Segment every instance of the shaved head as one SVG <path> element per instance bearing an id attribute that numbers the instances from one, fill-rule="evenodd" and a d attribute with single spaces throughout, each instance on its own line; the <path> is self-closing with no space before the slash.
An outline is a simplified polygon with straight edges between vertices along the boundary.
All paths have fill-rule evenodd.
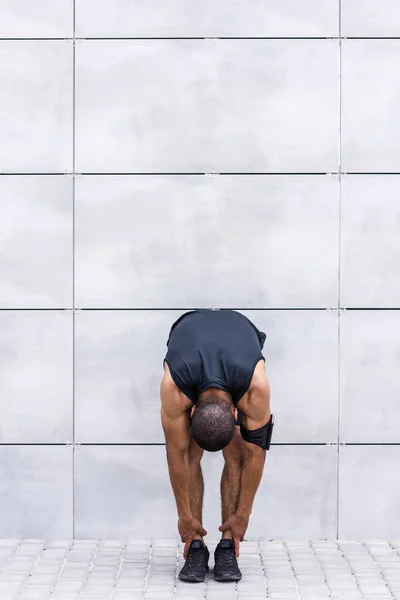
<path id="1" fill-rule="evenodd" d="M 205 450 L 212 452 L 221 450 L 229 444 L 233 437 L 235 430 L 235 419 L 232 410 L 232 403 L 230 398 L 212 397 L 213 396 L 202 399 L 199 399 L 192 417 L 191 428 L 191 432 L 194 439 L 199 446 Z"/>

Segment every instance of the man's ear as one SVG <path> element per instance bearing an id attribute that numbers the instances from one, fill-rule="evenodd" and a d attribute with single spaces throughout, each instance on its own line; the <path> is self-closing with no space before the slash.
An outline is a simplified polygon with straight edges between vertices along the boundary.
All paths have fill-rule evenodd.
<path id="1" fill-rule="evenodd" d="M 238 419 L 238 409 L 235 407 L 234 406 L 233 412 L 235 420 L 236 422 Z"/>
<path id="2" fill-rule="evenodd" d="M 191 410 L 190 416 L 193 417 L 194 412 L 196 408 L 196 404 L 195 406 L 194 404 Z"/>

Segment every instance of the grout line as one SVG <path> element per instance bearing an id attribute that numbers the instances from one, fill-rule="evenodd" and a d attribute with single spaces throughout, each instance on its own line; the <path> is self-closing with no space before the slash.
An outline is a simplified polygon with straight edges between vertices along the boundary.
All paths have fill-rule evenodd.
<path id="1" fill-rule="evenodd" d="M 62 561 L 60 561 L 59 570 L 55 581 L 49 593 L 50 598 L 54 592 L 54 590 L 60 580 L 62 574 L 65 570 L 66 564 L 67 566 L 68 555 L 71 551 L 73 546 L 73 542 L 72 540 L 69 546 L 66 550 L 65 555 Z"/>
<path id="2" fill-rule="evenodd" d="M 98 542 L 94 550 L 93 549 L 93 554 L 92 559 L 89 565 L 89 569 L 84 581 L 81 589 L 78 593 L 78 598 L 80 599 L 84 597 L 85 595 L 85 588 L 86 588 L 92 574 L 93 569 L 97 558 L 97 554 L 100 548 L 100 546 L 101 542 L 99 540 Z"/>
<path id="3" fill-rule="evenodd" d="M 282 543 L 287 556 L 288 561 L 292 572 L 293 579 L 294 579 L 297 597 L 297 600 L 300 600 L 302 597 L 300 593 L 299 585 L 295 570 L 293 565 L 287 543 L 285 540 L 282 540 Z"/>
<path id="4" fill-rule="evenodd" d="M 342 312 L 343 311 L 392 311 L 396 311 L 400 310 L 400 307 L 341 307 Z"/>
<path id="5" fill-rule="evenodd" d="M 340 497 L 340 429 L 341 407 L 341 314 L 339 310 L 338 315 L 338 377 L 337 400 L 337 408 L 338 412 L 337 417 L 337 476 L 336 483 L 337 487 L 336 492 L 336 538 L 339 539 L 339 531 L 340 527 L 339 523 L 340 515 L 339 501 Z"/>
<path id="6" fill-rule="evenodd" d="M 360 585 L 357 574 L 351 565 L 344 551 L 343 550 L 341 545 L 339 541 L 337 543 L 337 547 L 351 574 L 357 587 L 360 594 L 359 598 L 363 598 L 365 597 L 362 592 L 360 586 Z"/>
<path id="7" fill-rule="evenodd" d="M 377 446 L 382 447 L 396 447 L 400 446 L 400 442 L 312 442 L 274 442 L 270 446 L 279 447 L 300 447 L 304 446 L 311 447 L 365 447 L 373 447 Z M 152 442 L 145 442 L 141 443 L 133 442 L 75 442 L 76 448 L 83 447 L 109 446 L 134 447 L 144 447 L 149 446 L 160 447 L 164 447 L 166 443 Z M 23 446 L 30 447 L 40 446 L 47 447 L 69 447 L 73 445 L 71 442 L 21 442 L 0 442 L 0 447 L 10 447 L 14 446 L 19 447 Z"/>
<path id="8" fill-rule="evenodd" d="M 81 41 L 171 41 L 193 41 L 224 40 L 282 40 L 286 41 L 295 40 L 327 40 L 338 39 L 338 36 L 213 36 L 215 35 L 207 36 L 74 36 L 72 37 L 67 36 L 65 37 L 0 37 L 0 41 L 71 41 L 75 39 Z M 368 38 L 360 38 L 363 39 L 370 39 Z"/>
<path id="9" fill-rule="evenodd" d="M 258 541 L 257 544 L 257 550 L 258 554 L 261 564 L 263 575 L 265 588 L 266 598 L 268 598 L 270 589 L 269 588 L 269 580 L 266 567 L 266 563 L 265 559 L 263 555 L 262 549 L 260 545 L 260 541 Z"/>
<path id="10" fill-rule="evenodd" d="M 144 171 L 134 172 L 125 171 L 119 172 L 86 172 L 76 173 L 81 176 L 169 176 L 235 176 L 325 176 L 338 174 L 338 172 L 314 171 L 304 172 L 296 172 L 256 171 L 222 171 L 218 172 L 214 171 L 210 172 L 189 172 L 185 171 L 171 172 L 165 172 L 161 171 L 153 172 L 148 172 Z"/>
<path id="11" fill-rule="evenodd" d="M 341 249 L 341 231 L 342 209 L 342 133 L 342 43 L 340 39 L 339 46 L 339 208 L 339 223 L 338 242 L 339 262 L 338 285 L 338 306 L 341 307 L 341 256 L 342 258 Z M 340 20 L 341 22 L 341 0 L 339 0 Z"/>
<path id="12" fill-rule="evenodd" d="M 17 553 L 21 547 L 23 542 L 22 541 L 18 541 L 15 547 L 11 550 L 10 554 L 6 560 L 4 562 L 0 568 L 0 580 L 3 581 L 3 577 L 2 576 L 6 571 L 8 565 L 10 564 L 17 554 Z M 21 582 L 21 586 L 18 591 L 18 594 L 21 590 L 24 582 Z"/>
<path id="13" fill-rule="evenodd" d="M 216 308 L 202 307 L 152 307 L 135 307 L 137 308 L 129 307 L 114 308 L 112 307 L 107 308 L 91 307 L 87 307 L 83 308 L 76 308 L 76 310 L 83 311 L 161 311 L 182 311 L 205 310 L 213 310 L 226 311 L 230 310 L 239 311 L 294 311 L 292 310 L 301 311 L 324 311 L 337 310 L 337 307 L 331 308 L 312 307 L 308 308 L 280 308 L 282 307 L 273 308 L 251 307 L 252 308 L 238 307 L 227 308 L 225 307 Z"/>
<path id="14" fill-rule="evenodd" d="M 289 176 L 330 176 L 334 175 L 367 176 L 375 176 L 379 175 L 386 176 L 399 176 L 400 172 L 392 171 L 383 172 L 381 171 L 337 171 L 327 172 L 323 171 L 295 172 L 250 172 L 240 171 L 212 172 L 208 173 L 204 172 L 114 172 L 77 172 L 73 173 L 69 171 L 63 172 L 0 172 L 0 176 L 30 176 L 34 177 L 47 176 L 55 176 L 62 177 L 75 175 L 85 177 L 98 177 L 143 176 L 220 176 L 278 176 L 282 177 Z"/>
<path id="15" fill-rule="evenodd" d="M 72 227 L 72 285 L 73 307 L 72 313 L 73 315 L 73 340 L 72 361 L 73 359 L 72 374 L 73 391 L 72 398 L 72 413 L 73 435 L 72 450 L 73 448 L 72 473 L 72 526 L 73 538 L 75 538 L 75 514 L 76 510 L 75 501 L 75 468 L 76 450 L 75 441 L 76 437 L 75 416 L 76 392 L 75 394 L 76 378 L 75 366 L 76 348 L 75 342 L 76 336 L 76 313 L 75 308 L 76 304 L 75 285 L 75 195 L 76 185 L 75 162 L 76 106 L 76 52 L 75 29 L 76 0 L 73 0 L 73 63 L 72 116 L 72 160 L 73 172 L 72 176 L 73 180 L 72 207 L 73 218 Z"/>
<path id="16" fill-rule="evenodd" d="M 208 172 L 201 171 L 195 172 L 182 171 L 172 172 L 157 171 L 157 172 L 140 171 L 136 172 L 125 171 L 117 172 L 100 172 L 84 171 L 76 174 L 80 176 L 166 176 L 170 177 L 177 176 L 254 176 L 325 176 L 338 174 L 338 172 L 313 171 L 305 172 L 277 172 L 273 171 L 269 172 L 261 171 L 222 171 L 218 172 L 214 171 Z"/>
<path id="17" fill-rule="evenodd" d="M 73 331 L 72 333 L 73 337 L 72 354 L 72 434 L 73 438 L 72 445 L 72 525 L 73 539 L 75 539 L 75 471 L 76 450 L 75 437 L 75 385 L 76 381 L 75 372 L 75 311 L 73 311 L 73 323 L 72 327 Z"/>
<path id="18" fill-rule="evenodd" d="M 342 12 L 342 1 L 339 0 L 339 81 L 339 163 L 339 180 L 338 217 L 338 308 L 341 306 L 341 227 L 342 203 L 342 43 L 341 34 Z M 336 486 L 336 538 L 339 539 L 339 531 L 340 509 L 339 505 L 340 491 L 340 422 L 341 414 L 340 410 L 341 392 L 341 313 L 339 309 L 337 316 L 338 320 L 337 324 L 338 328 L 338 349 L 337 380 L 338 384 L 337 391 L 337 453 L 336 457 L 337 461 Z"/>
<path id="19" fill-rule="evenodd" d="M 144 599 L 146 592 L 147 588 L 149 579 L 151 574 L 152 559 L 153 551 L 153 539 L 150 544 L 148 558 L 148 562 L 144 583 L 142 589 L 142 596 Z"/>
<path id="20" fill-rule="evenodd" d="M 71 41 L 74 39 L 71 37 L 66 36 L 68 37 L 0 37 L 0 41 L 2 42 L 13 41 L 31 42 L 32 41 Z"/>
<path id="21" fill-rule="evenodd" d="M 33 565 L 28 570 L 28 576 L 22 584 L 21 588 L 19 590 L 18 594 L 18 598 L 25 596 L 24 592 L 29 583 L 29 581 L 35 570 L 40 560 L 42 552 L 46 550 L 46 547 L 48 542 L 46 541 L 43 545 L 42 549 L 38 551 L 38 552 L 34 561 Z"/>
<path id="22" fill-rule="evenodd" d="M 75 39 L 81 41 L 177 41 L 183 41 L 234 40 L 238 41 L 242 40 L 279 41 L 279 40 L 286 41 L 297 40 L 312 41 L 314 40 L 319 41 L 345 39 L 366 41 L 373 40 L 400 40 L 400 36 L 341 36 L 341 25 L 340 28 L 340 36 L 203 36 L 197 37 L 174 36 L 160 37 L 156 36 L 150 37 L 120 36 L 103 36 L 97 37 L 93 36 L 57 37 L 0 37 L 0 42 L 17 41 L 23 41 L 27 42 L 38 41 L 71 41 Z"/>
<path id="23" fill-rule="evenodd" d="M 109 599 L 110 600 L 114 600 L 115 596 L 117 592 L 117 586 L 120 579 L 122 569 L 124 565 L 125 560 L 125 556 L 127 547 L 127 543 L 125 543 L 122 549 L 122 551 L 120 557 L 120 563 L 119 563 L 117 572 L 115 578 L 113 588 L 110 594 Z"/>
<path id="24" fill-rule="evenodd" d="M 389 172 L 383 172 L 381 171 L 377 172 L 367 171 L 369 172 L 357 171 L 343 171 L 342 174 L 345 175 L 372 175 L 370 176 L 382 175 L 386 176 L 391 175 L 399 175 L 400 173 L 395 171 Z"/>
<path id="25" fill-rule="evenodd" d="M 343 36 L 342 39 L 357 40 L 400 40 L 400 36 L 371 36 L 367 37 L 355 36 Z"/>
<path id="26" fill-rule="evenodd" d="M 0 308 L 0 312 L 3 311 L 23 312 L 44 311 L 49 311 L 58 312 L 63 311 L 70 312 L 74 309 L 72 307 L 68 308 L 69 307 L 49 308 L 39 308 L 35 307 L 15 308 L 6 307 L 4 308 Z"/>
<path id="27" fill-rule="evenodd" d="M 0 177 L 7 176 L 31 176 L 35 177 L 46 176 L 52 176 L 50 177 L 56 176 L 63 177 L 72 175 L 72 173 L 70 172 L 0 172 Z"/>
<path id="28" fill-rule="evenodd" d="M 225 36 L 211 35 L 209 36 L 146 36 L 141 36 L 137 37 L 133 36 L 101 37 L 92 36 L 88 37 L 80 36 L 75 39 L 87 41 L 113 41 L 117 40 L 128 41 L 158 41 L 193 40 L 197 41 L 220 40 L 299 40 L 327 40 L 338 39 L 338 36 Z"/>
<path id="29" fill-rule="evenodd" d="M 313 545 L 313 541 L 309 541 L 309 548 L 310 546 L 311 553 L 315 559 L 318 563 L 319 567 L 320 567 L 321 575 L 328 590 L 329 596 L 327 597 L 332 598 L 333 591 L 332 590 L 327 578 L 326 573 L 324 569 L 324 566 L 320 558 Z"/>
<path id="30" fill-rule="evenodd" d="M 76 0 L 73 0 L 73 11 L 72 18 L 73 34 L 73 38 L 75 41 L 76 37 Z"/>
<path id="31" fill-rule="evenodd" d="M 400 310 L 400 307 L 339 307 L 327 307 L 323 308 L 319 307 L 289 307 L 291 308 L 283 307 L 266 308 L 264 307 L 223 307 L 219 308 L 199 307 L 123 307 L 116 308 L 114 307 L 64 307 L 53 308 L 31 307 L 18 308 L 6 307 L 0 308 L 0 312 L 34 312 L 47 311 L 58 312 L 62 311 L 71 312 L 93 312 L 97 311 L 110 312 L 124 311 L 127 312 L 142 312 L 146 311 L 151 312 L 163 311 L 165 312 L 182 311 L 205 310 L 215 310 L 226 311 L 230 310 L 239 311 L 257 311 L 261 312 L 278 311 L 337 311 L 346 312 L 353 311 L 391 311 L 395 312 Z"/>

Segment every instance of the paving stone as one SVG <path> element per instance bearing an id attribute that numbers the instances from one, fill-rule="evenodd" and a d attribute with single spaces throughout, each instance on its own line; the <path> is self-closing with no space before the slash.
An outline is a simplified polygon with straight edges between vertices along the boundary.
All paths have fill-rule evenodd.
<path id="1" fill-rule="evenodd" d="M 13 582 L 4 582 L 0 581 L 0 598 L 4 598 L 2 597 L 6 595 L 11 595 L 16 593 L 22 588 L 21 583 Z"/>
<path id="2" fill-rule="evenodd" d="M 62 581 L 58 580 L 54 587 L 54 591 L 58 593 L 70 593 L 74 592 L 76 593 L 80 591 L 84 584 L 84 580 L 80 580 L 78 581 L 74 580 L 66 581 Z"/>
<path id="3" fill-rule="evenodd" d="M 202 590 L 194 589 L 198 587 L 193 585 L 192 589 L 178 590 L 176 591 L 175 598 L 177 600 L 198 600 L 203 599 L 205 595 L 204 590 Z"/>

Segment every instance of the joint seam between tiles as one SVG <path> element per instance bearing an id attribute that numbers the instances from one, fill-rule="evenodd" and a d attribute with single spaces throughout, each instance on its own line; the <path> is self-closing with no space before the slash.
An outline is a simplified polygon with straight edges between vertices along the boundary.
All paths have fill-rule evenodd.
<path id="1" fill-rule="evenodd" d="M 342 108 L 342 42 L 341 35 L 342 13 L 342 0 L 338 0 L 339 2 L 339 65 L 339 77 L 338 81 L 339 87 L 339 137 L 338 141 L 339 165 L 339 178 L 338 219 L 338 307 L 341 307 L 341 226 L 342 204 Z M 337 317 L 338 336 L 337 361 L 337 437 L 336 470 L 336 538 L 339 539 L 340 527 L 340 430 L 341 408 L 341 312 L 339 309 Z"/>
<path id="2" fill-rule="evenodd" d="M 75 151 L 76 129 L 76 50 L 75 31 L 76 9 L 76 0 L 73 0 L 73 13 L 72 17 L 73 21 L 73 49 L 72 66 L 73 70 L 72 87 L 72 167 L 73 171 L 72 176 L 72 213 L 73 217 L 72 228 L 72 300 L 73 304 L 72 313 L 73 326 L 72 379 L 73 386 L 72 407 L 72 422 L 73 430 L 72 453 L 72 530 L 73 538 L 75 538 L 75 513 L 76 509 L 75 488 L 75 472 L 76 450 L 75 442 L 76 434 L 75 414 L 76 398 L 76 313 L 75 309 L 76 305 L 75 282 L 75 208 L 76 177 L 75 170 Z"/>

